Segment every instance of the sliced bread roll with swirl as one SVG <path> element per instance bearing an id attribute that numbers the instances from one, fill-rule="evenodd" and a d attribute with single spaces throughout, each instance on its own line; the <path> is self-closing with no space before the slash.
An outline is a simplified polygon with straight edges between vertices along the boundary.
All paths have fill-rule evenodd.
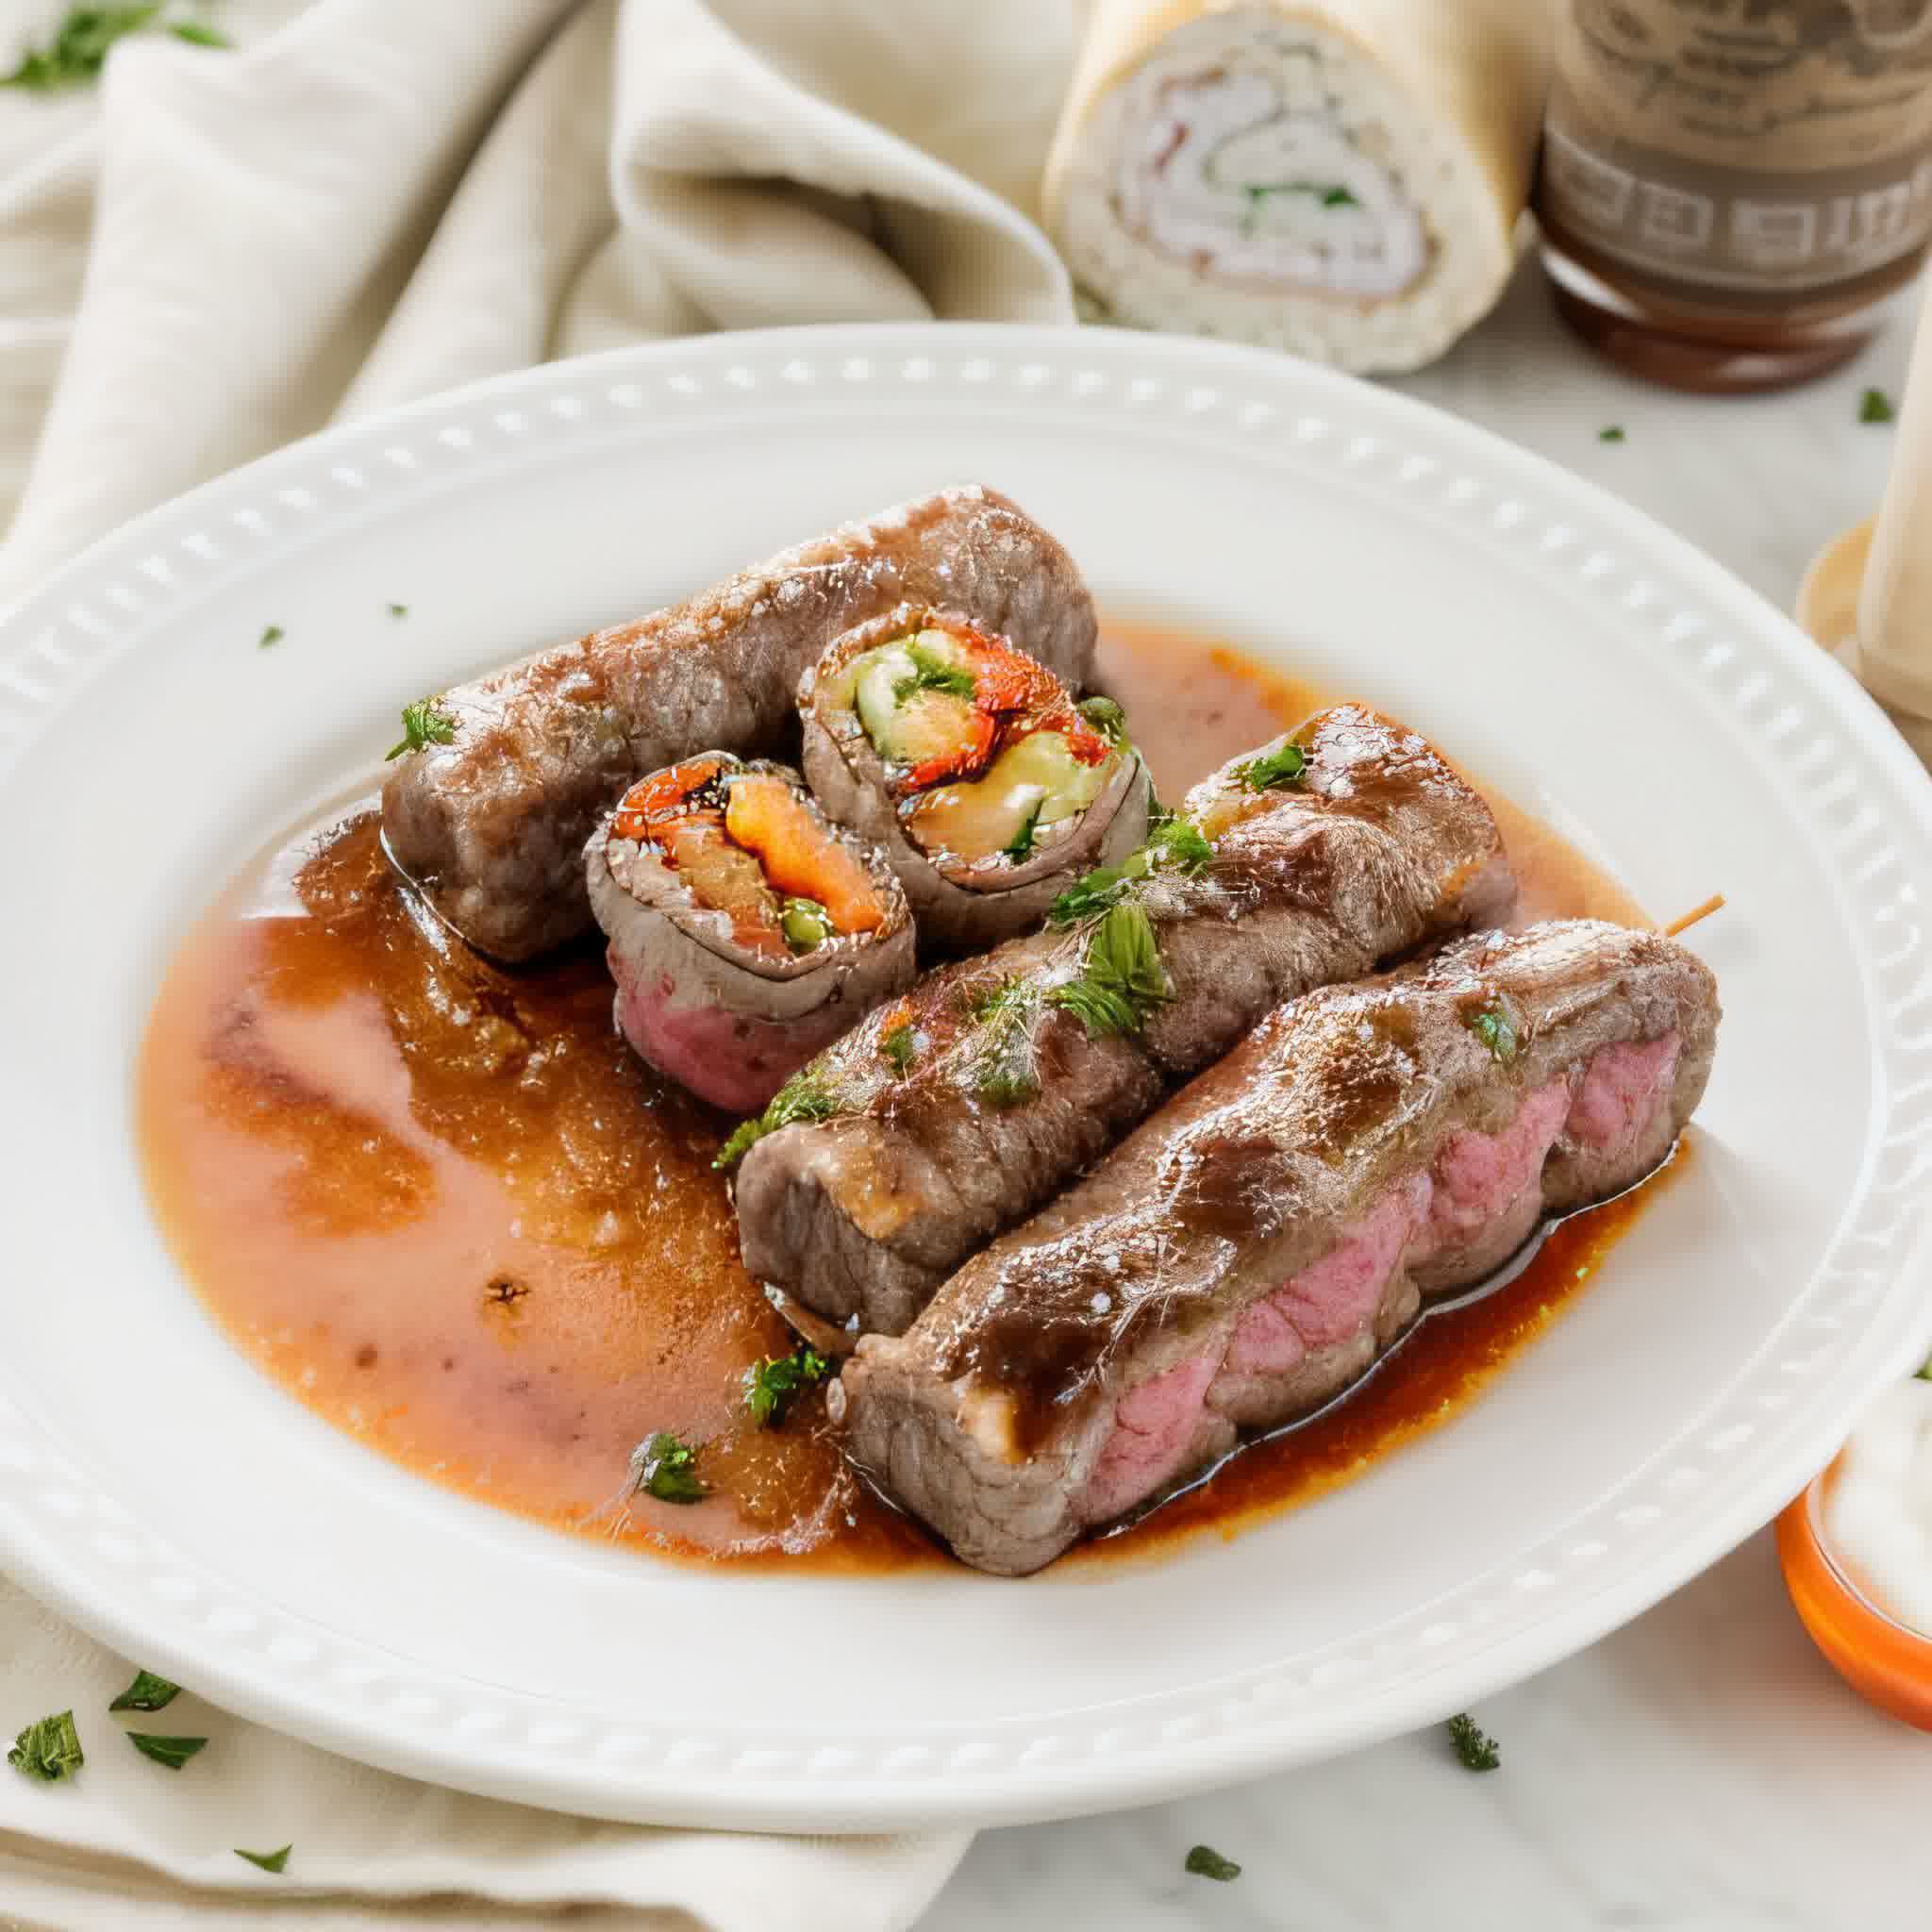
<path id="1" fill-rule="evenodd" d="M 1549 9 L 1524 0 L 1099 0 L 1056 137 L 1042 192 L 1047 225 L 1082 290 L 1106 319 L 1166 331 L 1203 333 L 1280 348 L 1357 372 L 1409 370 L 1436 358 L 1492 306 L 1511 272 L 1538 142 L 1549 62 Z"/>

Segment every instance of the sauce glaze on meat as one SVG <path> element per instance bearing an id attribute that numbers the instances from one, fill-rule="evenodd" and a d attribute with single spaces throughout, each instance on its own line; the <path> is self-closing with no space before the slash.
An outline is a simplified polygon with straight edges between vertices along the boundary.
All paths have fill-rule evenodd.
<path id="1" fill-rule="evenodd" d="M 790 1347 L 790 1335 L 741 1266 L 726 1188 L 708 1164 L 727 1123 L 655 1078 L 611 1031 L 609 977 L 588 943 L 525 974 L 499 969 L 468 951 L 393 878 L 368 812 L 284 835 L 192 932 L 166 974 L 139 1069 L 141 1125 L 156 1211 L 184 1273 L 235 1344 L 300 1402 L 400 1464 L 457 1491 L 554 1526 L 675 1557 L 867 1570 L 951 1561 L 847 1474 L 816 1394 L 777 1432 L 746 1426 L 738 1385 L 745 1365 Z M 1430 1321 L 1425 1345 L 1403 1350 L 1333 1416 L 1243 1456 L 1134 1528 L 1063 1558 L 1077 1564 L 1165 1545 L 1182 1532 L 1258 1518 L 1344 1477 L 1469 1396 L 1559 1309 L 1642 1199 L 1641 1194 L 1565 1224 L 1526 1274 L 1489 1302 Z M 1162 796 L 1176 797 L 1228 758 L 1341 695 L 1282 680 L 1226 646 L 1115 622 L 1101 647 L 1101 679 L 1125 705 Z M 1491 793 L 1524 891 L 1523 916 L 1590 915 L 1641 923 L 1643 912 L 1561 840 Z M 630 1450 L 658 1426 L 705 1441 L 704 1473 L 725 1500 L 692 1509 L 622 1495 Z"/>

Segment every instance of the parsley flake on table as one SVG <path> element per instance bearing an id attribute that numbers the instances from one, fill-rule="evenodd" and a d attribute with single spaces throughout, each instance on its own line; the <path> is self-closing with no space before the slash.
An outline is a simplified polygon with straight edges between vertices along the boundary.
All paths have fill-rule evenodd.
<path id="1" fill-rule="evenodd" d="M 755 1423 L 765 1427 L 780 1426 L 796 1394 L 824 1379 L 830 1370 L 830 1360 L 808 1345 L 801 1344 L 790 1357 L 767 1357 L 744 1371 L 741 1379 L 745 1407 Z"/>
<path id="2" fill-rule="evenodd" d="M 180 1686 L 143 1669 L 139 1671 L 130 1686 L 114 1699 L 108 1707 L 111 1712 L 129 1710 L 155 1712 L 164 1707 L 179 1694 Z"/>
<path id="3" fill-rule="evenodd" d="M 130 1732 L 124 1733 L 138 1752 L 169 1769 L 177 1771 L 208 1744 L 207 1737 L 179 1737 Z"/>
<path id="4" fill-rule="evenodd" d="M 457 721 L 439 708 L 437 698 L 427 698 L 404 708 L 401 716 L 405 736 L 386 756 L 386 762 L 422 750 L 431 744 L 446 744 L 454 740 Z"/>
<path id="5" fill-rule="evenodd" d="M 631 1464 L 634 1491 L 647 1493 L 660 1501 L 680 1505 L 699 1504 L 711 1492 L 696 1474 L 696 1451 L 669 1430 L 654 1432 L 633 1454 Z"/>
<path id="6" fill-rule="evenodd" d="M 1893 421 L 1896 413 L 1894 406 L 1887 393 L 1876 387 L 1868 387 L 1862 391 L 1857 419 L 1862 424 L 1887 424 Z"/>
<path id="7" fill-rule="evenodd" d="M 271 1852 L 257 1852 L 234 1847 L 234 1855 L 268 1873 L 278 1874 L 284 1871 L 292 1848 L 291 1842 Z"/>
<path id="8" fill-rule="evenodd" d="M 1446 1721 L 1446 1728 L 1458 1760 L 1465 1769 L 1474 1772 L 1485 1772 L 1498 1768 L 1500 1761 L 1499 1748 L 1495 1740 L 1480 1728 L 1467 1712 L 1456 1714 Z"/>
<path id="9" fill-rule="evenodd" d="M 390 601 L 387 607 L 390 615 L 393 618 L 403 618 L 408 614 L 408 607 L 404 603 Z"/>
<path id="10" fill-rule="evenodd" d="M 1205 1844 L 1197 1844 L 1189 1851 L 1184 1861 L 1184 1869 L 1187 1873 L 1221 1882 L 1230 1882 L 1239 1876 L 1242 1868 L 1239 1863 L 1229 1859 Z"/>
<path id="11" fill-rule="evenodd" d="M 1598 441 L 1607 443 L 1621 443 L 1626 440 L 1624 426 L 1617 425 L 1610 425 L 1600 429 L 1598 433 Z"/>
<path id="12" fill-rule="evenodd" d="M 84 1757 L 71 1709 L 42 1718 L 22 1729 L 8 1754 L 8 1762 L 23 1774 L 48 1782 L 62 1780 L 83 1765 Z"/>
<path id="13" fill-rule="evenodd" d="M 282 626 L 272 624 L 265 626 L 258 641 L 258 649 L 270 648 L 284 639 L 286 634 Z"/>
<path id="14" fill-rule="evenodd" d="M 0 84 L 46 94 L 84 85 L 98 78 L 109 51 L 119 40 L 153 25 L 188 43 L 208 47 L 226 47 L 228 40 L 209 24 L 191 18 L 161 21 L 162 0 L 145 0 L 145 4 L 101 7 L 75 7 L 66 13 L 47 45 L 26 51 L 15 70 L 0 78 Z"/>

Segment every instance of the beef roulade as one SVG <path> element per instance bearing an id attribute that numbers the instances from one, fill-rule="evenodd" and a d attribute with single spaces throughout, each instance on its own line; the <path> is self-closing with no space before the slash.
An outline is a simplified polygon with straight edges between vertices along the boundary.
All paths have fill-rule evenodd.
<path id="1" fill-rule="evenodd" d="M 714 752 L 651 774 L 635 785 L 590 839 L 584 858 L 591 906 L 608 941 L 618 1027 L 642 1058 L 707 1101 L 736 1110 L 763 1107 L 791 1074 L 914 975 L 913 928 L 905 897 L 884 858 L 851 833 L 828 824 L 791 768 Z"/>
<path id="2" fill-rule="evenodd" d="M 576 936 L 591 923 L 579 857 L 588 835 L 618 791 L 650 772 L 724 745 L 743 756 L 769 755 L 786 745 L 799 677 L 841 631 L 908 598 L 947 597 L 1078 684 L 1090 674 L 1096 627 L 1091 601 L 1068 553 L 1015 505 L 995 491 L 971 484 L 930 495 L 831 531 L 640 621 L 601 630 L 426 701 L 383 791 L 383 833 L 388 849 L 439 914 L 474 946 L 500 959 L 521 962 Z"/>
<path id="3" fill-rule="evenodd" d="M 949 946 L 978 949 L 1036 925 L 1070 881 L 1135 851 L 1146 837 L 1151 791 L 1144 763 L 1127 740 L 1120 708 L 1103 697 L 1076 705 L 1066 685 L 1047 667 L 956 613 L 907 603 L 837 639 L 801 683 L 805 770 L 827 815 L 880 844 L 904 887 L 923 939 Z"/>

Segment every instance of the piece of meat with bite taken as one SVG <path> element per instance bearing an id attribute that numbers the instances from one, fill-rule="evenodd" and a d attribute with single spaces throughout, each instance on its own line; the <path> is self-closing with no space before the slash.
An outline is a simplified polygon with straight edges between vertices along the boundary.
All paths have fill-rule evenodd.
<path id="1" fill-rule="evenodd" d="M 1659 1163 L 1704 1094 L 1720 1012 L 1710 972 L 1674 941 L 1590 920 L 1463 939 L 1388 975 L 1312 991 L 1275 1009 L 1244 1043 L 1178 1094 L 1067 1194 L 960 1269 L 904 1337 L 863 1337 L 839 1385 L 850 1455 L 898 1502 L 939 1530 L 969 1564 L 1008 1574 L 1039 1569 L 1081 1536 L 1170 1491 L 1238 1445 L 1241 1431 L 1274 1426 L 1344 1389 L 1403 1331 L 1425 1295 L 1465 1286 L 1493 1271 L 1540 1223 L 1628 1187 Z"/>
<path id="2" fill-rule="evenodd" d="M 798 679 L 835 636 L 906 599 L 955 604 L 1008 637 L 1076 689 L 1089 679 L 1097 627 L 1091 599 L 1067 552 L 1008 499 L 976 485 L 919 499 L 786 551 L 675 607 L 585 637 L 441 694 L 437 708 L 454 725 L 449 742 L 429 744 L 397 764 L 383 790 L 384 838 L 392 856 L 445 920 L 480 950 L 508 961 L 530 958 L 579 934 L 591 922 L 580 853 L 595 823 L 618 794 L 642 774 L 719 746 L 747 757 L 783 749 L 793 730 Z"/>
<path id="3" fill-rule="evenodd" d="M 1158 872 L 1136 891 L 1150 913 L 1170 991 L 1132 1034 L 1096 1035 L 1072 1012 L 1044 1005 L 1024 1037 L 1031 1085 L 1007 1079 L 997 990 L 1065 977 L 1076 935 L 1051 927 L 924 976 L 906 998 L 852 1032 L 807 1072 L 834 1101 L 825 1119 L 784 1127 L 754 1144 L 738 1173 L 737 1204 L 744 1260 L 753 1276 L 777 1283 L 826 1318 L 889 1333 L 906 1328 L 936 1287 L 979 1246 L 1041 1205 L 1150 1112 L 1170 1086 L 1226 1052 L 1274 1004 L 1319 983 L 1354 977 L 1434 937 L 1507 917 L 1515 887 L 1490 808 L 1421 736 L 1362 707 L 1341 706 L 1317 714 L 1289 737 L 1228 765 L 1187 795 L 1180 811 L 1215 840 L 1212 859 L 1190 876 Z M 890 1031 L 918 1049 L 884 1079 Z M 1257 774 L 1291 767 L 1291 746 L 1307 760 L 1291 782 L 1255 784 Z"/>

